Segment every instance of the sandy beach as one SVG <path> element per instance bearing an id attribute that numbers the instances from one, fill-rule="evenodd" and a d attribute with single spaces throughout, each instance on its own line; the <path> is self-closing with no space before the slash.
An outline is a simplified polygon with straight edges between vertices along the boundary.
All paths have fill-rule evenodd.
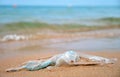
<path id="1" fill-rule="evenodd" d="M 102 56 L 110 58 L 114 58 L 115 57 L 119 60 L 114 64 L 103 65 L 83 66 L 63 66 L 55 68 L 50 70 L 44 69 L 36 71 L 26 71 L 10 72 L 5 72 L 5 69 L 12 67 L 13 67 L 17 66 L 26 61 L 39 59 L 42 58 L 48 57 L 52 55 L 59 53 L 57 52 L 51 52 L 53 53 L 47 52 L 49 53 L 44 52 L 24 55 L 17 55 L 13 57 L 5 58 L 0 60 L 0 77 L 37 77 L 39 76 L 46 77 L 50 76 L 48 77 L 90 77 L 88 76 L 95 77 L 119 77 L 120 75 L 120 52 L 116 51 L 108 52 L 110 51 L 106 51 L 102 52 L 84 52 L 87 53 L 94 55 Z M 78 52 L 80 52 L 79 50 Z"/>
<path id="2" fill-rule="evenodd" d="M 55 33 L 48 33 L 45 35 L 44 33 L 36 35 L 32 38 L 28 40 L 14 41 L 9 41 L 1 42 L 0 45 L 0 77 L 39 77 L 37 76 L 44 77 L 86 77 L 90 77 L 88 76 L 95 77 L 119 77 L 120 75 L 120 59 L 119 40 L 119 29 L 109 29 L 107 30 L 101 30 L 85 32 L 73 33 L 75 34 L 69 33 L 64 34 L 60 33 L 59 34 Z M 5 72 L 5 69 L 18 66 L 19 65 L 26 61 L 40 59 L 52 56 L 66 51 L 71 49 L 77 51 L 78 53 L 80 52 L 89 54 L 94 55 L 101 56 L 109 58 L 116 58 L 119 60 L 114 64 L 100 65 L 82 66 L 65 66 L 57 67 L 53 69 L 49 70 L 48 69 L 44 69 L 36 71 L 27 71 L 9 72 Z"/>

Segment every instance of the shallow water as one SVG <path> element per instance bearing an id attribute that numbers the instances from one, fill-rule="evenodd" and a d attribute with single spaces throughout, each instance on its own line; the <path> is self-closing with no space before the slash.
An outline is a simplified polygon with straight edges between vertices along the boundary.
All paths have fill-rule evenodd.
<path id="1" fill-rule="evenodd" d="M 38 51 L 46 49 L 55 50 L 53 49 L 63 50 L 61 49 L 66 50 L 84 50 L 82 51 L 91 50 L 95 51 L 98 50 L 114 50 L 112 49 L 119 50 L 120 48 L 120 30 L 118 29 L 111 29 L 107 30 L 100 30 L 84 32 L 70 33 L 50 33 L 50 32 L 46 34 L 47 33 L 39 34 L 34 34 L 34 37 L 33 35 L 27 39 L 17 40 L 12 38 L 12 40 L 8 40 L 2 41 L 1 39 L 0 44 L 0 50 L 4 52 L 5 50 L 5 52 L 18 50 L 19 51 Z M 15 35 L 18 36 L 20 35 Z M 25 35 L 24 37 L 26 37 Z"/>
<path id="2" fill-rule="evenodd" d="M 93 51 L 108 50 L 120 50 L 120 37 L 118 38 L 92 38 L 80 39 L 68 41 L 57 39 L 59 40 L 55 39 L 51 40 L 46 40 L 40 41 L 42 40 L 25 41 L 7 42 L 3 43 L 0 44 L 0 49 L 1 49 L 6 52 L 15 51 L 15 50 L 24 51 L 40 51 L 44 49 L 56 49 L 60 50 L 58 49 L 62 50 L 60 49 L 67 50 L 78 50 L 89 51 Z"/>
<path id="3" fill-rule="evenodd" d="M 72 49 L 70 50 L 76 50 L 89 51 L 93 51 L 108 50 L 120 50 L 120 38 L 100 38 L 98 39 L 94 38 L 91 38 L 87 39 L 80 39 L 76 41 L 62 43 L 60 44 L 54 44 L 49 46 L 49 47 L 54 48 L 63 49 L 68 50 Z"/>

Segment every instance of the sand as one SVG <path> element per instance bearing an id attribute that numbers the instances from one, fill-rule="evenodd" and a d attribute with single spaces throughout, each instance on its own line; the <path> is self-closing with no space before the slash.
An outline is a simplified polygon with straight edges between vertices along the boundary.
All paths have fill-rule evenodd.
<path id="1" fill-rule="evenodd" d="M 12 67 L 18 66 L 19 65 L 26 61 L 39 59 L 51 56 L 55 54 L 59 53 L 61 52 L 47 52 L 49 53 L 43 52 L 38 52 L 30 54 L 18 55 L 10 57 L 0 59 L 0 77 L 120 77 L 120 52 L 115 51 L 111 52 L 106 51 L 102 52 L 84 52 L 90 54 L 95 55 L 111 58 L 112 58 L 116 57 L 118 60 L 115 64 L 101 65 L 85 66 L 63 66 L 51 69 L 51 70 L 44 69 L 36 71 L 24 71 L 26 70 L 15 72 L 5 72 L 5 69 Z"/>

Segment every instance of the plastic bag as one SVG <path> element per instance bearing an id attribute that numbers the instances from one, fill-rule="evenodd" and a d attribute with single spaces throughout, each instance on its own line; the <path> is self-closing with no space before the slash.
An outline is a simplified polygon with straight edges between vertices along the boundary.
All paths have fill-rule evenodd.
<path id="1" fill-rule="evenodd" d="M 15 68 L 8 69 L 7 72 L 13 71 L 17 71 L 22 69 L 26 69 L 31 71 L 38 70 L 45 68 L 52 65 L 55 66 L 60 66 L 64 64 L 73 65 L 77 62 L 79 62 L 77 61 L 81 58 L 80 57 L 86 58 L 92 61 L 100 62 L 100 64 L 107 63 L 105 64 L 109 63 L 113 63 L 118 59 L 110 59 L 98 56 L 94 56 L 80 53 L 81 54 L 79 54 L 74 51 L 69 51 L 65 52 L 66 53 L 56 55 L 46 60 L 42 61 L 43 60 L 39 60 L 29 61 L 27 62 L 22 66 Z"/>

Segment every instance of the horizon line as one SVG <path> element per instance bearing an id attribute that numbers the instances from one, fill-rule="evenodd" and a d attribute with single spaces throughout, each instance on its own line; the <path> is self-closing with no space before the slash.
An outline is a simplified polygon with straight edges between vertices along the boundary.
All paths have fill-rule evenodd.
<path id="1" fill-rule="evenodd" d="M 120 7 L 120 5 L 70 5 L 72 6 L 66 5 L 21 5 L 17 4 L 19 5 L 15 4 L 11 5 L 12 4 L 8 5 L 0 5 L 1 6 L 14 6 L 15 5 L 19 7 L 24 6 L 35 6 L 35 7 L 39 6 L 43 6 L 56 7 L 114 7 L 112 6 L 116 7 Z"/>

